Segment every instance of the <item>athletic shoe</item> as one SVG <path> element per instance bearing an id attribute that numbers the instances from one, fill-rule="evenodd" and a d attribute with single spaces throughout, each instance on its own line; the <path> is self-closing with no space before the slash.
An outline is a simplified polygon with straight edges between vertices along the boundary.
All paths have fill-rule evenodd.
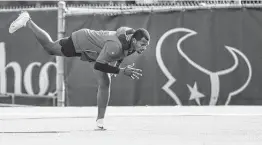
<path id="1" fill-rule="evenodd" d="M 106 130 L 104 127 L 104 125 L 103 121 L 104 123 L 103 119 L 99 119 L 96 121 L 97 127 L 95 130 Z"/>
<path id="2" fill-rule="evenodd" d="M 15 21 L 12 22 L 9 28 L 9 33 L 11 33 L 11 34 L 18 30 L 19 29 L 26 26 L 27 21 L 30 19 L 30 14 L 29 16 L 28 12 L 24 11 L 26 12 L 22 12 Z"/>

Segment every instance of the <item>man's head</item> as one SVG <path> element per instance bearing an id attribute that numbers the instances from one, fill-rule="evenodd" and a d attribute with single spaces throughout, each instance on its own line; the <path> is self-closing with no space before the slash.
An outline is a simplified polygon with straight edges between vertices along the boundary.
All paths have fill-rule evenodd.
<path id="1" fill-rule="evenodd" d="M 132 36 L 131 40 L 131 44 L 133 48 L 137 53 L 141 54 L 146 48 L 149 44 L 150 40 L 150 36 L 148 31 L 146 29 L 140 28 L 139 29 L 138 28 Z"/>

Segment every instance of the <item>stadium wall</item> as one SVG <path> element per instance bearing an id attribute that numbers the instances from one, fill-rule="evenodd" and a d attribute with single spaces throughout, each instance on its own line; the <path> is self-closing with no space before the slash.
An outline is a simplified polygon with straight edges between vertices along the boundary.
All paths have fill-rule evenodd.
<path id="1" fill-rule="evenodd" d="M 104 15 L 92 15 L 70 16 L 66 18 L 66 31 L 65 36 L 69 36 L 73 31 L 83 28 L 88 28 L 98 30 L 115 30 L 121 26 L 126 26 L 136 28 L 146 28 L 151 33 L 151 40 L 149 48 L 146 50 L 143 56 L 135 55 L 129 57 L 124 61 L 122 66 L 135 62 L 135 67 L 143 69 L 143 76 L 139 81 L 134 81 L 122 75 L 112 79 L 112 84 L 111 99 L 109 105 L 113 106 L 168 105 L 244 105 L 261 105 L 261 74 L 262 68 L 260 64 L 262 57 L 260 57 L 261 51 L 260 47 L 262 42 L 260 40 L 262 34 L 261 23 L 262 22 L 260 9 L 239 9 L 212 9 L 182 11 L 155 13 L 141 13 L 137 14 L 108 16 Z M 1 84 L 6 84 L 6 89 L 1 85 L 1 93 L 8 92 L 17 92 L 30 93 L 42 95 L 42 94 L 55 93 L 55 75 L 56 67 L 55 58 L 45 53 L 31 32 L 25 29 L 21 29 L 16 33 L 11 36 L 8 32 L 8 28 L 9 24 L 15 17 L 17 13 L 9 12 L 11 13 L 0 13 L 0 51 L 4 51 L 0 55 L 4 55 L 0 65 L 1 69 L 1 78 L 6 78 L 7 84 L 1 79 Z M 86 62 L 80 61 L 79 58 L 65 58 L 66 101 L 68 106 L 96 106 L 96 100 L 97 84 L 91 66 Z M 57 12 L 31 12 L 32 19 L 40 26 L 50 33 L 54 40 L 57 35 Z M 11 63 L 21 67 L 21 72 L 18 66 L 15 71 L 6 67 Z M 41 70 L 45 68 L 42 73 L 47 75 L 40 75 Z M 48 63 L 52 63 L 47 67 L 43 66 Z M 20 82 L 17 78 L 22 78 Z M 30 77 L 32 81 L 27 81 Z M 15 84 L 15 79 L 19 82 Z"/>

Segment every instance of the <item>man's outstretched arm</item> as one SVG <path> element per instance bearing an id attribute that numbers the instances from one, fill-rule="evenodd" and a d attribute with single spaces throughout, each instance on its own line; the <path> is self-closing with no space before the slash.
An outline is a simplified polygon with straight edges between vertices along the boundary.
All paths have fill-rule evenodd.
<path id="1" fill-rule="evenodd" d="M 107 73 L 119 74 L 121 69 L 119 67 L 115 67 L 110 65 L 106 63 L 96 62 L 94 66 L 94 69 Z"/>

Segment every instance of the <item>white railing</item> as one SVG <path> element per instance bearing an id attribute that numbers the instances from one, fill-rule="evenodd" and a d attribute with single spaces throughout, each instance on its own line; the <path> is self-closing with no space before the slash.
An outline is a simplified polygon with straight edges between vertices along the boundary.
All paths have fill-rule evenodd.
<path id="1" fill-rule="evenodd" d="M 11 100 L 11 104 L 4 103 L 0 103 L 0 106 L 30 106 L 32 105 L 27 105 L 17 104 L 16 101 L 16 97 L 31 98 L 41 98 L 52 99 L 52 106 L 56 106 L 56 102 L 57 98 L 56 96 L 40 95 L 36 95 L 24 94 L 18 94 L 10 93 L 6 93 L 4 94 L 0 94 L 0 99 L 3 98 L 10 98 Z"/>

